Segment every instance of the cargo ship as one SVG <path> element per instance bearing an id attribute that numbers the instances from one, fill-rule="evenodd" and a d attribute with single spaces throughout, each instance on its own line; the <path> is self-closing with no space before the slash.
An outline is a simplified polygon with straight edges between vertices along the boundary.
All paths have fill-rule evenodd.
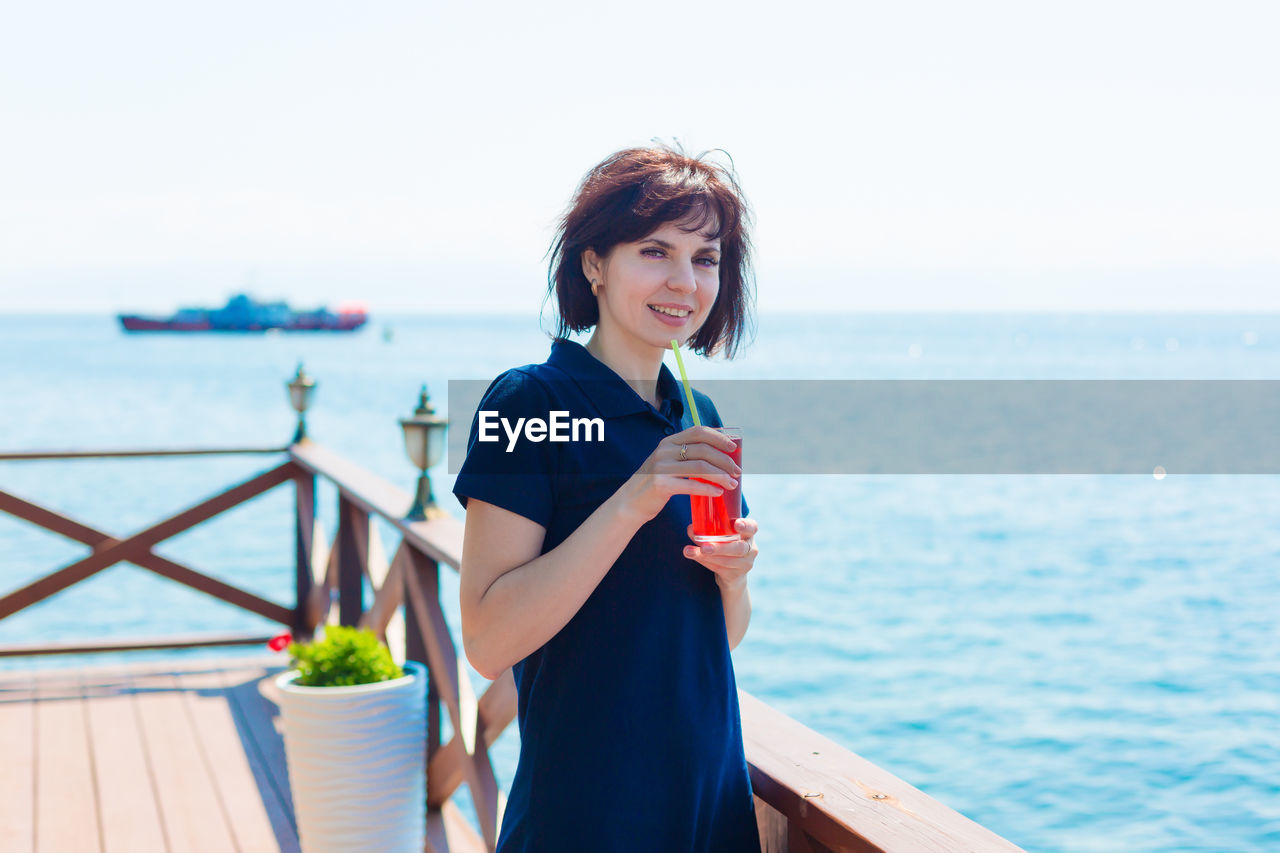
<path id="1" fill-rule="evenodd" d="M 324 307 L 305 311 L 291 309 L 286 302 L 259 302 L 245 294 L 236 294 L 221 309 L 183 308 L 168 317 L 121 314 L 117 317 L 126 332 L 164 331 L 181 332 L 264 332 L 273 330 L 288 331 L 353 331 L 364 325 L 369 319 L 364 305 L 352 303 L 339 305 L 334 312 Z"/>

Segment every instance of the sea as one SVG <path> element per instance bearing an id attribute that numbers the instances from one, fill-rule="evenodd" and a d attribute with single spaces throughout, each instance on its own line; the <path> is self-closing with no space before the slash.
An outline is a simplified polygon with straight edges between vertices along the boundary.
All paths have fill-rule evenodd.
<path id="1" fill-rule="evenodd" d="M 743 489 L 759 526 L 760 555 L 750 576 L 753 613 L 749 634 L 733 654 L 738 686 L 1029 851 L 1280 851 L 1280 477 L 1273 475 L 751 475 L 748 436 Z M 307 426 L 312 438 L 409 491 L 416 481 L 397 420 L 412 414 L 422 384 L 443 410 L 450 379 L 489 379 L 509 367 L 544 360 L 550 348 L 544 322 L 525 316 L 380 316 L 352 335 L 125 335 L 110 315 L 0 315 L 0 451 L 286 445 L 296 425 L 285 387 L 300 361 L 317 382 Z M 694 358 L 687 365 L 694 385 L 705 379 L 1280 379 L 1280 315 L 1102 314 L 911 314 L 761 315 L 752 344 L 732 363 Z M 138 530 L 271 466 L 272 457 L 221 457 L 0 462 L 0 488 L 116 535 Z M 273 625 L 128 565 L 120 565 L 0 622 L 0 644 L 217 631 L 273 631 Z M 292 600 L 292 493 L 282 487 L 161 544 L 158 553 L 282 602 Z M 84 556 L 85 548 L 0 513 L 0 590 L 12 589 Z M 519 750 L 514 723 L 492 749 L 499 783 L 509 786 Z M 457 575 L 444 571 L 441 597 L 457 637 Z M 463 518 L 443 463 L 431 476 L 447 510 Z M 85 658 L 0 659 L 4 668 L 85 664 Z M 320 520 L 335 530 L 335 490 L 321 483 Z M 377 525 L 389 551 L 397 541 L 389 525 Z"/>

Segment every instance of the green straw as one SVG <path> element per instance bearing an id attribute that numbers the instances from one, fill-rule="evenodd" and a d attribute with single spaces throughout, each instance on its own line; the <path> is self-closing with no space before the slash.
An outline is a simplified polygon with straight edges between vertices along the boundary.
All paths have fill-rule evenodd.
<path id="1" fill-rule="evenodd" d="M 676 339 L 672 339 L 671 344 L 679 371 L 689 409 L 695 426 L 701 426 L 700 420 L 682 360 L 678 343 Z"/>

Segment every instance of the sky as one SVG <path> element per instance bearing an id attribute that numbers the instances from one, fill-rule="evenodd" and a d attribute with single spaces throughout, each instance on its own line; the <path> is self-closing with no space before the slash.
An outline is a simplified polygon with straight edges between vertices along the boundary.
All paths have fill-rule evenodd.
<path id="1" fill-rule="evenodd" d="M 7 3 L 0 17 L 0 311 L 168 311 L 182 304 L 219 304 L 239 289 L 305 306 L 361 299 L 376 312 L 538 311 L 545 288 L 545 256 L 557 219 L 585 171 L 614 150 L 660 139 L 729 153 L 755 213 L 757 289 L 760 311 L 1280 311 L 1280 30 L 1280 7 L 1273 3 L 709 2 L 584 3 L 272 2 L 123 2 Z"/>

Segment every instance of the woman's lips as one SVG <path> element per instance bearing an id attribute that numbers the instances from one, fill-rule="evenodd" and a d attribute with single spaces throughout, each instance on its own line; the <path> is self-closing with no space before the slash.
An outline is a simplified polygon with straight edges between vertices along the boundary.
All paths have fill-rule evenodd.
<path id="1" fill-rule="evenodd" d="M 684 325 L 692 315 L 691 309 L 682 309 L 689 312 L 681 317 L 664 313 L 658 310 L 653 306 L 648 306 L 651 313 L 668 326 L 677 327 Z M 663 308 L 668 306 L 659 306 Z M 676 306 L 669 306 L 674 308 Z"/>

